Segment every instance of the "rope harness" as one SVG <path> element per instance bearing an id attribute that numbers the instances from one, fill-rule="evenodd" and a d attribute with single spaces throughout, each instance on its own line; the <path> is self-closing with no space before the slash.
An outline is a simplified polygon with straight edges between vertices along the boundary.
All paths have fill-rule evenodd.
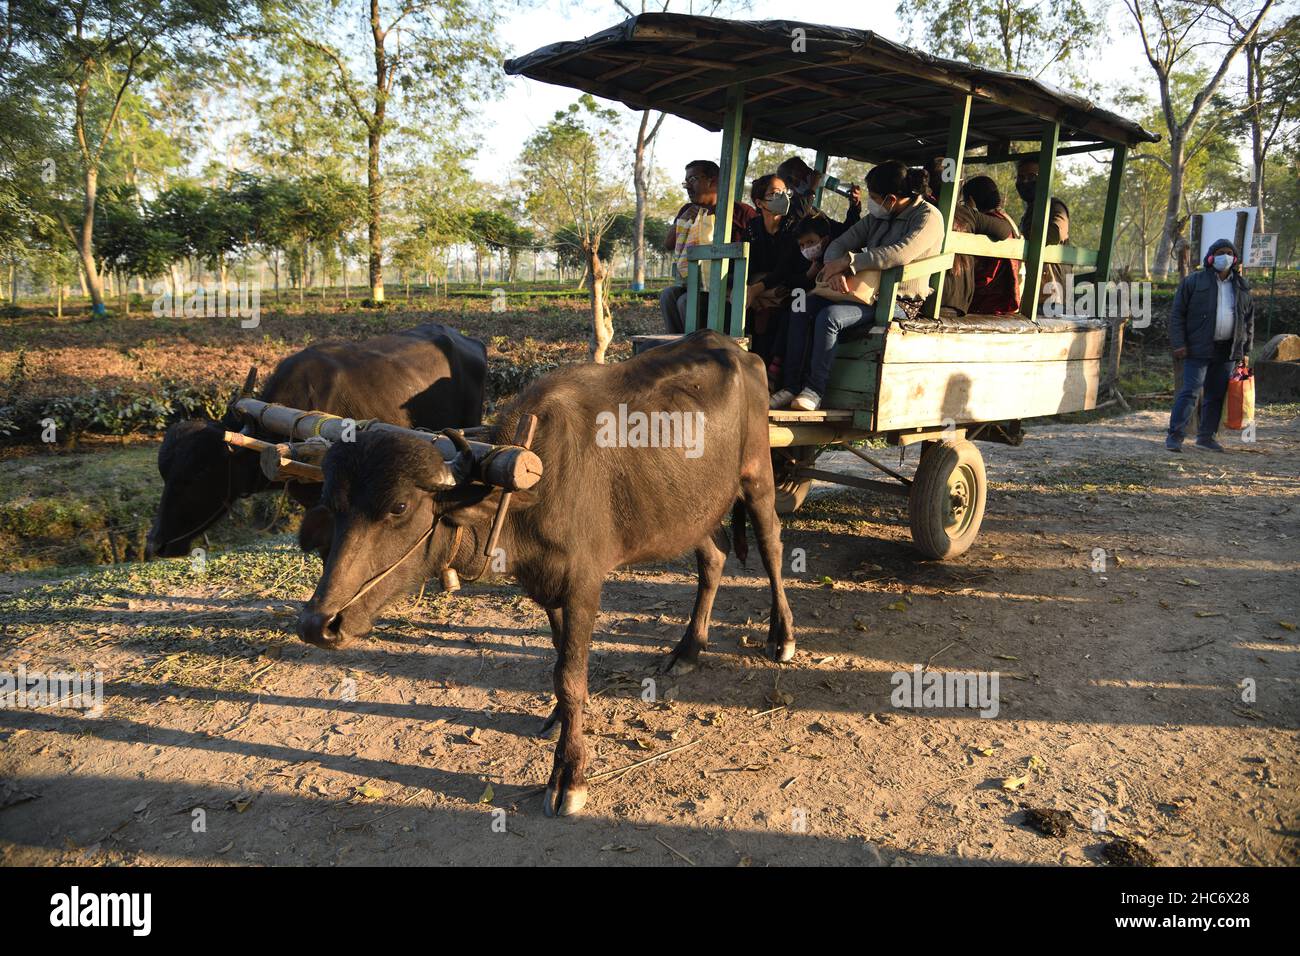
<path id="1" fill-rule="evenodd" d="M 440 521 L 435 521 L 407 550 L 400 558 L 383 571 L 373 576 L 365 582 L 355 595 L 345 603 L 335 612 L 336 616 L 342 613 L 386 578 L 422 546 L 434 533 Z M 452 568 L 460 549 L 464 530 L 463 525 L 456 525 L 449 556 L 440 572 L 440 576 L 445 576 Z M 485 573 L 490 559 L 485 557 L 477 572 L 466 579 L 472 582 L 476 581 Z"/>

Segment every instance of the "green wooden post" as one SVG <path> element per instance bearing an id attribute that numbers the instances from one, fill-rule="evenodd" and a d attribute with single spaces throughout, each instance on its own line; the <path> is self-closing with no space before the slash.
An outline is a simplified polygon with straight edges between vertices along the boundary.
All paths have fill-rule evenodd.
<path id="1" fill-rule="evenodd" d="M 1119 207 L 1125 179 L 1125 165 L 1128 158 L 1128 146 L 1116 146 L 1110 155 L 1110 182 L 1106 189 L 1106 208 L 1101 217 L 1101 244 L 1097 249 L 1097 267 L 1090 277 L 1096 287 L 1097 302 L 1101 302 L 1101 285 L 1110 279 L 1110 261 L 1114 257 L 1115 245 L 1115 237 L 1119 224 Z"/>
<path id="2" fill-rule="evenodd" d="M 1116 145 L 1113 151 L 1110 176 L 1096 268 L 1093 277 L 1094 285 L 1098 287 L 1108 281 L 1118 223 L 1123 179 L 1126 164 L 1127 150 L 1126 145 Z M 1096 302 L 1101 303 L 1101 288 L 1095 288 Z"/>
<path id="3" fill-rule="evenodd" d="M 687 302 L 684 328 L 687 333 L 694 332 L 700 328 L 699 302 L 700 282 L 700 262 L 689 259 L 686 283 L 687 291 Z"/>
<path id="4" fill-rule="evenodd" d="M 944 218 L 945 232 L 942 252 L 947 252 L 949 237 L 953 234 L 955 211 L 958 200 L 958 192 L 962 179 L 964 158 L 972 98 L 969 94 L 955 96 L 945 150 L 944 173 L 948 172 L 950 162 L 954 164 L 951 177 L 940 184 L 939 195 L 939 208 Z M 945 274 L 941 272 L 935 274 L 932 283 L 934 293 L 929 312 L 930 317 L 938 318 L 940 313 Z"/>
<path id="5" fill-rule="evenodd" d="M 877 295 L 877 302 L 875 310 L 875 325 L 879 327 L 886 327 L 893 321 L 897 298 L 901 269 L 895 268 L 882 271 L 881 280 L 881 285 Z"/>
<path id="6" fill-rule="evenodd" d="M 813 199 L 813 206 L 819 209 L 821 205 L 824 188 L 822 184 L 828 164 L 829 156 L 825 149 L 818 149 L 816 153 L 813 168 L 815 172 L 821 174 Z"/>
<path id="7" fill-rule="evenodd" d="M 720 173 L 715 221 L 714 245 L 722 245 L 730 242 L 733 219 L 733 208 L 731 197 L 735 194 L 742 136 L 744 84 L 734 84 L 728 91 L 726 112 L 722 134 L 722 147 L 719 165 Z M 708 327 L 721 332 L 725 330 L 727 303 L 726 281 L 729 271 L 729 260 L 717 259 L 708 263 L 709 291 Z M 743 334 L 743 316 L 737 316 L 735 334 Z"/>
<path id="8" fill-rule="evenodd" d="M 1054 180 L 1054 167 L 1059 136 L 1059 122 L 1049 121 L 1044 125 L 1039 154 L 1039 174 L 1034 204 L 1031 214 L 1031 226 L 1026 241 L 1025 261 L 1025 283 L 1022 292 L 1021 313 L 1031 319 L 1037 316 L 1042 280 L 1043 253 L 1048 232 L 1052 184 Z"/>

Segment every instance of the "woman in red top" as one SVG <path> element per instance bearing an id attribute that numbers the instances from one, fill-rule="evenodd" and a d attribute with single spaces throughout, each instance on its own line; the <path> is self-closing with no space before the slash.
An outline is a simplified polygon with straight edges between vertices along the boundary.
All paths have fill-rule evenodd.
<path id="1" fill-rule="evenodd" d="M 975 314 L 1010 314 L 1019 311 L 1021 294 L 1020 277 L 1021 261 L 989 257 L 975 257 L 974 290 L 969 312 Z M 963 190 L 963 202 L 981 212 L 1003 219 L 1010 225 L 1013 238 L 1021 238 L 1013 221 L 1001 208 L 1002 198 L 994 180 L 987 176 L 979 176 L 966 181 Z"/>

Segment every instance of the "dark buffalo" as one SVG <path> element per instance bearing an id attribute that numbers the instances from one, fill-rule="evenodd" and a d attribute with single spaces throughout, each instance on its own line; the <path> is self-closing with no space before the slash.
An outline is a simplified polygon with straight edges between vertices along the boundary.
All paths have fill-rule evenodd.
<path id="1" fill-rule="evenodd" d="M 500 419 L 492 441 L 509 443 L 522 413 L 538 417 L 534 447 L 545 471 L 533 491 L 515 496 L 499 542 L 506 569 L 547 612 L 557 653 L 554 675 L 557 703 L 548 725 L 558 719 L 562 728 L 545 800 L 547 815 L 575 813 L 585 804 L 587 755 L 582 738 L 588 650 L 604 579 L 618 566 L 669 559 L 694 548 L 700 580 L 688 629 L 664 663 L 664 670 L 681 673 L 693 668 L 706 642 L 710 615 L 725 560 L 727 540 L 720 523 L 731 510 L 738 552 L 742 551 L 744 516 L 751 517 L 770 584 L 771 606 L 767 655 L 788 662 L 795 650 L 792 618 L 782 584 L 782 554 L 768 441 L 765 363 L 720 334 L 705 330 L 618 364 L 578 366 L 557 371 L 536 382 Z M 468 452 L 445 461 L 431 442 L 391 433 L 369 433 L 354 443 L 334 445 L 325 458 L 322 504 L 307 514 L 299 537 L 304 548 L 327 552 L 323 576 L 297 623 L 301 638 L 320 647 L 337 648 L 370 631 L 379 612 L 394 599 L 449 566 L 469 580 L 484 572 L 485 546 L 501 492 L 467 480 Z M 681 447 L 646 447 L 645 434 L 612 434 L 607 426 L 637 412 L 677 413 L 702 424 L 700 443 Z"/>
<path id="2" fill-rule="evenodd" d="M 483 344 L 439 323 L 428 323 L 400 332 L 356 342 L 321 343 L 281 360 L 258 397 L 265 401 L 305 410 L 318 410 L 358 420 L 372 418 L 404 426 L 437 429 L 481 424 L 487 353 Z M 224 430 L 239 431 L 245 424 L 232 410 L 219 422 L 189 419 L 168 428 L 157 459 L 164 484 L 160 505 L 147 542 L 147 556 L 173 557 L 187 554 L 191 540 L 220 519 L 237 499 L 274 487 L 261 471 L 256 452 L 228 447 L 223 440 Z M 319 485 L 291 482 L 290 495 L 309 508 L 319 500 Z M 277 437 L 253 431 L 254 437 L 271 440 Z"/>

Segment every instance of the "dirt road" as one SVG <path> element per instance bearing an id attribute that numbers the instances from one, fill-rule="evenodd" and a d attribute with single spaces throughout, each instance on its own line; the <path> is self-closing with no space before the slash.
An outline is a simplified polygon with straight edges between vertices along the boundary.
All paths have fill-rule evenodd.
<path id="1" fill-rule="evenodd" d="M 62 709 L 0 710 L 0 862 L 107 864 L 778 864 L 1096 863 L 1116 836 L 1142 843 L 1161 864 L 1296 864 L 1300 706 L 1300 420 L 1290 415 L 1261 414 L 1257 444 L 1230 443 L 1231 455 L 1167 454 L 1159 444 L 1161 415 L 1146 412 L 1086 425 L 1041 425 L 1020 448 L 983 446 L 992 487 L 983 533 L 971 552 L 951 564 L 922 563 L 908 546 L 903 502 L 856 491 L 819 493 L 786 526 L 787 568 L 800 548 L 807 561 L 789 582 L 801 651 L 783 668 L 763 660 L 765 579 L 730 559 L 704 666 L 680 679 L 657 678 L 655 666 L 683 629 L 694 586 L 688 563 L 622 572 L 607 585 L 592 658 L 589 732 L 598 780 L 583 818 L 545 820 L 535 789 L 549 770 L 552 743 L 532 736 L 549 707 L 552 653 L 543 615 L 505 581 L 406 604 L 368 642 L 331 655 L 291 636 L 294 603 L 308 595 L 316 568 L 287 542 L 216 557 L 200 576 L 184 562 L 112 568 L 48 585 L 11 580 L 0 606 L 2 670 L 98 667 L 105 674 L 104 711 L 97 719 Z M 892 705 L 893 675 L 914 668 L 999 674 L 998 712 Z M 1024 824 L 1024 806 L 1069 813 L 1063 836 L 1043 836 Z"/>

